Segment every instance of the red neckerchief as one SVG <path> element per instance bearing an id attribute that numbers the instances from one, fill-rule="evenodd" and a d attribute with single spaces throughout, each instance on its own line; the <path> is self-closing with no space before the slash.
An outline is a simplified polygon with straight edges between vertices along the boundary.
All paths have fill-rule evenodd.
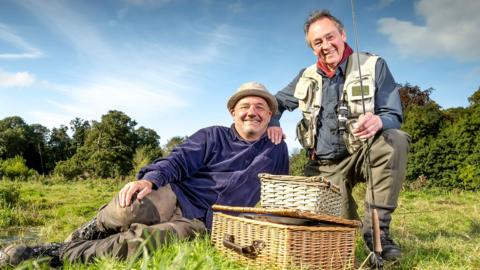
<path id="1" fill-rule="evenodd" d="M 317 67 L 323 71 L 329 78 L 332 78 L 335 74 L 337 69 L 331 70 L 322 62 L 320 58 L 318 58 L 317 65 Z M 338 63 L 337 67 L 345 61 L 353 52 L 353 51 L 350 46 L 346 43 L 345 42 L 345 47 L 341 61 Z"/>

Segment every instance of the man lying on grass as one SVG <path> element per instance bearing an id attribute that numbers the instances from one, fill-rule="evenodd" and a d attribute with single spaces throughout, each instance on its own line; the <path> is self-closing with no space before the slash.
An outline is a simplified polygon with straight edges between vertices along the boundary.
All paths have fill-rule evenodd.
<path id="1" fill-rule="evenodd" d="M 288 174 L 288 155 L 286 143 L 275 145 L 266 137 L 266 130 L 271 117 L 277 110 L 277 101 L 262 84 L 252 82 L 242 84 L 228 101 L 227 106 L 235 123 L 230 127 L 214 126 L 202 129 L 191 136 L 182 144 L 175 148 L 169 157 L 158 159 L 140 170 L 137 181 L 127 183 L 113 199 L 98 212 L 94 219 L 80 227 L 69 236 L 64 243 L 52 243 L 35 246 L 9 246 L 0 252 L 0 267 L 7 265 L 16 265 L 25 260 L 45 256 L 52 257 L 51 264 L 58 264 L 65 260 L 87 262 L 96 257 L 107 255 L 122 259 L 128 258 L 135 254 L 141 243 L 147 239 L 149 247 L 155 248 L 167 242 L 172 236 L 183 239 L 207 232 L 211 227 L 212 217 L 211 205 L 216 203 L 233 206 L 253 206 L 260 200 L 260 182 L 257 175 L 261 173 Z"/>

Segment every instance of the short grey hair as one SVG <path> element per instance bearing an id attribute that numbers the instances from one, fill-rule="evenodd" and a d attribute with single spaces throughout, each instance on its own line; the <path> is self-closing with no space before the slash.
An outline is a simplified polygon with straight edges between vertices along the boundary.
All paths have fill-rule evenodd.
<path id="1" fill-rule="evenodd" d="M 315 10 L 311 12 L 306 21 L 304 25 L 305 40 L 307 44 L 307 45 L 311 47 L 311 45 L 308 39 L 308 34 L 309 28 L 313 23 L 317 21 L 325 18 L 330 20 L 335 23 L 335 24 L 340 32 L 344 32 L 344 26 L 342 22 L 337 18 L 330 13 L 329 10 L 324 9 L 322 10 Z"/>

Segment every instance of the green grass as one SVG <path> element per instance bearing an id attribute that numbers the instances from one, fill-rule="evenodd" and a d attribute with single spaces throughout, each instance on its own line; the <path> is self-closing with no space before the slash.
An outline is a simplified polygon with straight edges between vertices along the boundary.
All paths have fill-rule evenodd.
<path id="1" fill-rule="evenodd" d="M 66 235 L 88 219 L 94 216 L 98 208 L 109 201 L 114 194 L 122 187 L 125 182 L 110 180 L 90 180 L 86 181 L 68 182 L 57 181 L 59 182 L 38 181 L 18 182 L 0 181 L 0 189 L 11 189 L 15 187 L 20 193 L 20 197 L 14 204 L 9 207 L 0 207 L 0 214 L 2 221 L 0 221 L 0 228 L 5 229 L 12 227 L 20 228 L 31 227 L 40 227 L 39 240 L 44 241 L 63 241 Z"/>
<path id="2" fill-rule="evenodd" d="M 391 230 L 394 237 L 401 245 L 404 256 L 401 261 L 395 264 L 386 264 L 385 269 L 480 269 L 480 197 L 478 192 L 446 191 L 438 189 L 425 189 L 416 191 L 402 191 L 398 208 L 393 217 Z M 91 218 L 99 207 L 108 202 L 125 182 L 112 180 L 90 180 L 74 182 L 65 182 L 58 180 L 43 179 L 35 181 L 19 182 L 0 181 L 0 231 L 13 231 L 22 233 L 24 237 L 14 242 L 33 242 L 62 241 L 75 228 Z M 156 251 L 154 255 L 141 249 L 137 260 L 119 261 L 109 258 L 100 258 L 91 264 L 65 264 L 63 269 L 246 269 L 255 269 L 244 267 L 236 262 L 226 259 L 214 249 L 207 237 L 201 237 L 194 241 L 177 241 Z M 356 242 L 356 265 L 360 265 L 368 255 L 359 236 Z M 44 261 L 28 261 L 17 268 L 21 269 L 48 269 Z M 358 205 L 363 205 L 360 199 L 365 190 L 365 186 L 359 186 L 355 191 L 355 197 L 359 199 Z M 34 239 L 26 240 L 32 232 L 36 234 Z M 4 240 L 0 245 L 6 245 Z"/>

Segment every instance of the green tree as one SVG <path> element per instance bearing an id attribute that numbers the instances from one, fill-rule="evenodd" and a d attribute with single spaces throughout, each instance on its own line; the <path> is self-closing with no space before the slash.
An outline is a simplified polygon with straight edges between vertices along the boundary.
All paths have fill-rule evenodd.
<path id="1" fill-rule="evenodd" d="M 87 166 L 91 171 L 94 176 L 101 177 L 110 177 L 125 176 L 131 171 L 133 166 L 131 161 L 135 150 L 136 137 L 134 131 L 136 122 L 122 112 L 118 111 L 109 111 L 107 114 L 102 116 L 100 123 L 94 122 L 92 127 L 86 138 L 84 146 L 91 154 L 87 162 Z"/>
<path id="2" fill-rule="evenodd" d="M 400 97 L 403 109 L 404 112 L 408 110 L 411 106 L 423 106 L 431 102 L 430 95 L 434 88 L 429 88 L 425 90 L 421 90 L 419 86 L 413 86 L 408 83 L 404 84 L 399 90 Z"/>
<path id="3" fill-rule="evenodd" d="M 152 129 L 146 128 L 142 126 L 135 130 L 136 142 L 136 146 L 147 146 L 155 148 L 155 147 L 159 147 L 160 143 L 159 144 L 160 136 Z"/>
<path id="4" fill-rule="evenodd" d="M 480 103 L 480 87 L 468 98 L 468 102 L 469 100 L 470 106 L 472 106 L 479 105 Z"/>
<path id="5" fill-rule="evenodd" d="M 26 166 L 34 169 L 39 172 L 44 173 L 48 172 L 48 169 L 45 165 L 48 158 L 48 148 L 46 145 L 46 138 L 48 137 L 49 129 L 39 124 L 28 125 L 20 116 L 12 116 L 0 120 L 0 158 L 5 159 L 11 158 L 19 156 L 26 160 Z"/>
<path id="6" fill-rule="evenodd" d="M 69 158 L 73 155 L 72 146 L 72 140 L 68 134 L 68 127 L 63 125 L 58 128 L 53 128 L 50 134 L 48 142 L 48 147 L 50 151 L 49 158 L 49 168 L 54 168 L 55 164 L 59 161 L 63 160 L 67 160 Z"/>
<path id="7" fill-rule="evenodd" d="M 431 138 L 436 136 L 439 132 L 442 126 L 443 120 L 443 114 L 439 105 L 434 102 L 431 102 L 421 106 L 417 105 L 413 105 L 405 112 L 404 117 L 404 122 L 402 126 L 402 129 L 409 133 L 414 143 L 422 138 Z"/>
<path id="8" fill-rule="evenodd" d="M 142 167 L 150 163 L 154 160 L 163 156 L 163 151 L 159 144 L 160 136 L 153 130 L 142 126 L 135 130 L 136 141 L 135 148 L 135 153 L 133 157 L 133 169 L 132 174 L 136 174 Z"/>
<path id="9" fill-rule="evenodd" d="M 452 124 L 457 121 L 463 117 L 465 117 L 465 115 L 468 111 L 468 110 L 462 107 L 455 107 L 453 108 L 449 108 L 443 111 L 444 118 L 445 122 L 447 122 L 450 124 Z"/>
<path id="10" fill-rule="evenodd" d="M 0 121 L 0 158 L 5 159 L 14 157 L 18 155 L 22 157 L 28 146 L 28 126 L 21 117 L 17 116 L 13 116 L 11 117 L 7 117 Z"/>
<path id="11" fill-rule="evenodd" d="M 84 142 L 87 135 L 91 127 L 89 122 L 80 118 L 77 117 L 70 121 L 70 128 L 73 133 L 72 138 L 72 152 L 75 153 L 77 149 L 84 145 Z"/>
<path id="12" fill-rule="evenodd" d="M 135 135 L 136 139 L 135 148 L 136 150 L 141 148 L 144 156 L 150 161 L 163 156 L 163 151 L 160 145 L 160 136 L 152 129 L 146 128 L 142 126 L 135 131 Z"/>
<path id="13" fill-rule="evenodd" d="M 453 125 L 450 132 L 453 133 L 451 138 L 453 146 L 457 155 L 456 156 L 456 167 L 455 169 L 457 182 L 463 189 L 480 189 L 479 182 L 480 184 L 480 105 L 473 103 L 468 109 L 468 111 L 463 118 Z"/>
<path id="14" fill-rule="evenodd" d="M 47 137 L 49 136 L 50 130 L 44 126 L 37 124 L 30 124 L 27 129 L 27 138 L 28 144 L 23 156 L 26 160 L 26 165 L 30 168 L 34 169 L 38 172 L 44 174 L 49 172 L 54 167 L 47 164 L 50 159 L 51 152 L 48 147 L 47 142 Z"/>
<path id="15" fill-rule="evenodd" d="M 164 148 L 164 152 L 165 156 L 168 156 L 177 145 L 182 144 L 187 138 L 188 140 L 188 136 L 183 136 L 185 137 L 179 136 L 174 136 L 168 140 Z"/>
<path id="16" fill-rule="evenodd" d="M 417 86 L 412 86 L 407 83 L 400 90 L 400 95 L 404 113 L 404 120 L 401 129 L 409 133 L 412 139 L 407 164 L 407 172 L 406 176 L 407 180 L 414 180 L 421 176 L 428 176 L 430 179 L 432 166 L 434 166 L 436 161 L 429 159 L 432 151 L 432 143 L 444 125 L 445 116 L 440 107 L 437 103 L 430 99 L 430 95 L 433 89 L 422 90 Z"/>
<path id="17" fill-rule="evenodd" d="M 98 177 L 103 178 L 125 176 L 129 174 L 133 168 L 132 161 L 133 155 L 135 151 L 135 146 L 137 142 L 137 137 L 135 133 L 135 129 L 136 122 L 122 112 L 113 110 L 103 115 L 100 122 L 93 121 L 92 126 L 85 139 L 84 145 L 80 147 L 72 158 L 65 162 L 60 162 L 55 171 L 67 177 L 71 177 L 83 175 L 87 177 Z"/>
<path id="18" fill-rule="evenodd" d="M 452 188 L 471 189 L 479 189 L 480 173 L 479 167 L 480 149 L 480 106 L 475 105 L 467 108 L 455 122 L 447 122 L 435 138 L 431 142 L 428 149 L 428 153 L 424 159 L 418 161 L 424 163 L 425 175 L 431 180 L 430 185 Z"/>

